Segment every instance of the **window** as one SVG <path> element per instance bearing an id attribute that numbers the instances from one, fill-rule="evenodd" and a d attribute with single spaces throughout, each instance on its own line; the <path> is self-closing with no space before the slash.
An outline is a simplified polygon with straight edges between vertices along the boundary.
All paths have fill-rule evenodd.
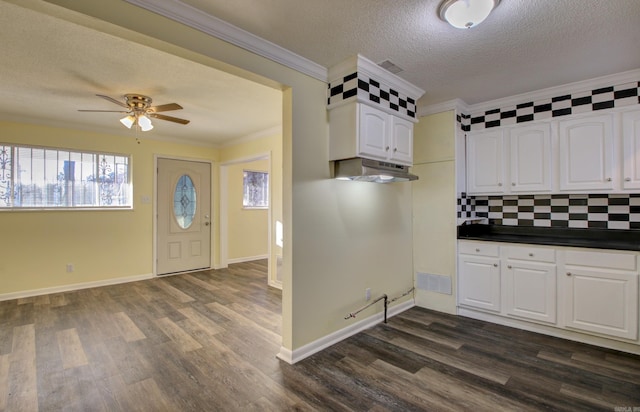
<path id="1" fill-rule="evenodd" d="M 103 208 L 130 208 L 132 204 L 130 173 L 130 156 L 103 153 L 81 152 L 41 147 L 12 145 L 0 143 L 0 209 Z"/>
<path id="2" fill-rule="evenodd" d="M 254 171 L 244 170 L 243 177 L 243 208 L 269 208 L 269 176 L 267 172 Z"/>

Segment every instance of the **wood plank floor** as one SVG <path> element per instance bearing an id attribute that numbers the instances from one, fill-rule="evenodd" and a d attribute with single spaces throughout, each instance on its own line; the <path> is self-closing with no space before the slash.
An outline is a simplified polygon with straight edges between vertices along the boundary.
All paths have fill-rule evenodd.
<path id="1" fill-rule="evenodd" d="M 465 410 L 483 411 L 546 410 L 585 411 L 640 407 L 640 357 L 464 318 L 414 308 L 292 366 L 274 358 L 280 347 L 281 293 L 266 286 L 266 260 L 232 265 L 229 269 L 186 274 L 120 285 L 0 302 L 0 411 L 121 411 L 352 410 L 356 411 Z"/>

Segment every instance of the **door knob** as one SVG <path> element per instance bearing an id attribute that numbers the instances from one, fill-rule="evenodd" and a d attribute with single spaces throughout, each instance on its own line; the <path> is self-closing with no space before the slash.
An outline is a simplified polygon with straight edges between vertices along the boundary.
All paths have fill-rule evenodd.
<path id="1" fill-rule="evenodd" d="M 512 266 L 510 265 L 507 266 L 508 269 L 512 269 Z"/>
<path id="2" fill-rule="evenodd" d="M 496 263 L 493 264 L 494 267 L 498 267 L 498 264 Z"/>
<path id="3" fill-rule="evenodd" d="M 210 222 L 205 222 L 204 224 L 205 226 L 209 226 L 210 224 Z"/>

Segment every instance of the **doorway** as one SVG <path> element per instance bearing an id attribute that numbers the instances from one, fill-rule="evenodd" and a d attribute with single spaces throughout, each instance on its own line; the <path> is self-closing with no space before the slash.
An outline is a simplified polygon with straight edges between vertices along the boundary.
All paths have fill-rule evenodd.
<path id="1" fill-rule="evenodd" d="M 205 269 L 209 269 L 211 265 L 211 164 L 206 162 L 157 158 L 157 231 L 156 240 L 157 244 L 156 269 L 157 275 L 163 275 Z"/>

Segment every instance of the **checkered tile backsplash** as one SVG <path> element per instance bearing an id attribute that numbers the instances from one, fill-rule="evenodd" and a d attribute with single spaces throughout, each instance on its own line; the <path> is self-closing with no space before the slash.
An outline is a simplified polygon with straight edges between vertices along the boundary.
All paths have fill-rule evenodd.
<path id="1" fill-rule="evenodd" d="M 484 217 L 489 219 L 489 223 L 510 226 L 523 226 L 622 229 L 640 229 L 640 194 L 584 194 L 550 195 L 492 196 L 482 196 L 468 197 L 463 193 L 458 200 L 458 218 Z"/>
<path id="2" fill-rule="evenodd" d="M 475 131 L 495 127 L 506 126 L 569 115 L 640 104 L 640 82 L 633 82 L 598 89 L 559 96 L 548 99 L 537 101 L 524 102 L 515 106 L 491 109 L 483 113 L 463 114 L 457 116 L 457 120 L 463 131 Z"/>
<path id="3" fill-rule="evenodd" d="M 341 79 L 328 84 L 328 98 L 327 105 L 330 106 L 350 99 L 355 100 L 357 95 L 358 100 L 364 100 L 394 111 L 401 115 L 412 119 L 416 119 L 416 99 L 406 96 L 374 79 L 370 78 L 364 74 L 359 72 L 355 72 Z"/>

